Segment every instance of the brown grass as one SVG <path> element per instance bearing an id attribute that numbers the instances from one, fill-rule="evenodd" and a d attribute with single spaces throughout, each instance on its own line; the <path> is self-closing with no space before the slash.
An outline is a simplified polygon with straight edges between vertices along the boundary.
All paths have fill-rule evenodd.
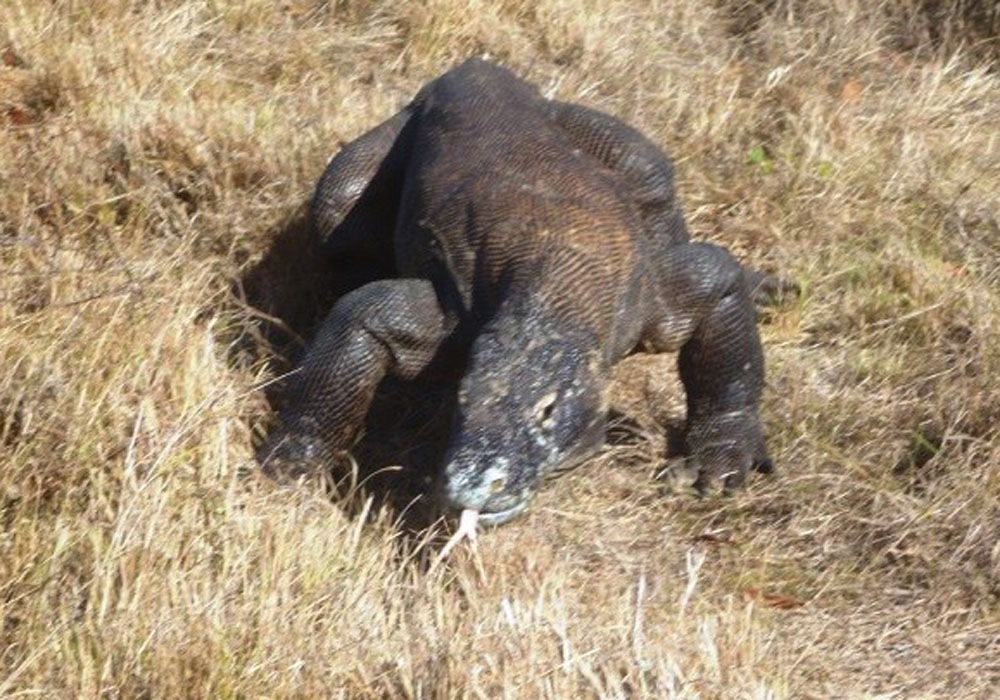
<path id="1" fill-rule="evenodd" d="M 771 1 L 417 0 L 5 0 L 0 12 L 0 696 L 367 696 L 994 697 L 1000 689 L 1000 136 L 997 13 L 993 3 L 837 0 Z M 763 328 L 770 371 L 764 418 L 781 473 L 728 500 L 664 493 L 658 483 L 666 422 L 679 414 L 672 358 L 635 358 L 622 366 L 616 404 L 630 432 L 591 463 L 546 488 L 528 517 L 482 536 L 478 558 L 465 550 L 432 574 L 422 564 L 435 549 L 399 529 L 389 506 L 359 513 L 312 491 L 280 492 L 239 477 L 270 411 L 261 386 L 284 366 L 271 353 L 290 341 L 238 301 L 240 284 L 295 216 L 331 153 L 391 112 L 428 79 L 473 52 L 488 52 L 561 98 L 582 100 L 631 120 L 675 156 L 691 230 L 799 281 L 802 299 L 769 315 Z"/>

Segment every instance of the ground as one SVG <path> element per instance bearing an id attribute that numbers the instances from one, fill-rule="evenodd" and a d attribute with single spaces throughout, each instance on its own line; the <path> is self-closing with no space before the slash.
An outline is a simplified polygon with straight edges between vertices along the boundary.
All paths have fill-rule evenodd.
<path id="1" fill-rule="evenodd" d="M 1000 159 L 999 16 L 992 2 L 842 1 L 485 0 L 5 0 L 0 15 L 0 696 L 697 697 L 994 697 L 1000 690 Z M 755 478 L 738 496 L 698 498 L 662 481 L 666 428 L 683 416 L 673 357 L 632 358 L 619 368 L 612 444 L 578 471 L 546 486 L 530 514 L 428 569 L 443 530 L 413 531 L 393 504 L 369 499 L 366 484 L 334 498 L 312 487 L 281 491 L 244 474 L 273 410 L 267 393 L 325 301 L 312 257 L 295 259 L 303 203 L 332 152 L 406 102 L 421 84 L 471 54 L 486 53 L 540 85 L 546 94 L 584 102 L 627 119 L 672 153 L 693 236 L 728 244 L 741 258 L 795 279 L 803 294 L 761 319 L 769 375 L 762 409 L 779 475 Z"/>

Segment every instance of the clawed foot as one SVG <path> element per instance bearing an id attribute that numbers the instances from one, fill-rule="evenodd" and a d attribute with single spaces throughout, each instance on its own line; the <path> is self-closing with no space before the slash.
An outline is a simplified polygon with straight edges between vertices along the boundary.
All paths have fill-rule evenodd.
<path id="1" fill-rule="evenodd" d="M 310 435 L 290 433 L 281 431 L 258 450 L 257 461 L 264 475 L 281 484 L 291 484 L 320 477 L 334 488 L 345 479 L 350 479 L 355 473 L 356 465 L 348 452 L 343 450 L 333 450 L 321 439 Z"/>
<path id="2" fill-rule="evenodd" d="M 801 294 L 801 288 L 797 283 L 787 278 L 763 272 L 752 268 L 744 267 L 744 274 L 749 294 L 755 305 L 759 307 L 767 307 L 779 305 L 785 300 L 797 297 Z"/>
<path id="3" fill-rule="evenodd" d="M 721 487 L 722 493 L 729 494 L 742 487 L 751 470 L 764 474 L 774 473 L 774 463 L 767 454 L 759 421 L 755 410 L 745 409 L 696 420 L 688 427 L 686 438 L 687 454 L 685 471 L 694 477 L 693 486 L 702 496 L 716 491 Z"/>

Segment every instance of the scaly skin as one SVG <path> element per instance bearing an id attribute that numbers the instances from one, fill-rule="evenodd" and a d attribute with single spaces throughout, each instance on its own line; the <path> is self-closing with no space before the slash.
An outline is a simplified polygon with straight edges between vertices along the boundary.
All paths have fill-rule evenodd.
<path id="1" fill-rule="evenodd" d="M 679 351 L 679 367 L 689 406 L 686 448 L 703 484 L 721 477 L 729 488 L 740 485 L 751 468 L 769 468 L 758 413 L 764 367 L 748 276 L 721 247 L 690 241 L 674 196 L 672 166 L 664 154 L 635 130 L 596 110 L 543 99 L 532 87 L 497 65 L 472 59 L 425 86 L 401 112 L 339 151 L 320 180 L 312 204 L 313 225 L 333 258 L 370 266 L 374 281 L 343 297 L 334 307 L 288 385 L 288 404 L 260 457 L 271 474 L 297 473 L 323 464 L 347 446 L 364 417 L 378 383 L 388 375 L 412 379 L 434 361 L 459 361 L 465 366 L 451 440 L 441 478 L 441 493 L 451 507 L 482 512 L 486 521 L 502 522 L 524 510 L 542 477 L 591 455 L 603 442 L 609 377 L 613 365 L 631 351 Z"/>

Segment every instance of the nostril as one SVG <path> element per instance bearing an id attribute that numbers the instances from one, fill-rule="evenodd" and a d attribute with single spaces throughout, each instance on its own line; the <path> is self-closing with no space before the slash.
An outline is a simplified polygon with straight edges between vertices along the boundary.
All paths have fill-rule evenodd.
<path id="1" fill-rule="evenodd" d="M 502 491 L 506 483 L 506 479 L 502 477 L 498 477 L 493 480 L 490 484 L 490 493 L 494 495 Z"/>

